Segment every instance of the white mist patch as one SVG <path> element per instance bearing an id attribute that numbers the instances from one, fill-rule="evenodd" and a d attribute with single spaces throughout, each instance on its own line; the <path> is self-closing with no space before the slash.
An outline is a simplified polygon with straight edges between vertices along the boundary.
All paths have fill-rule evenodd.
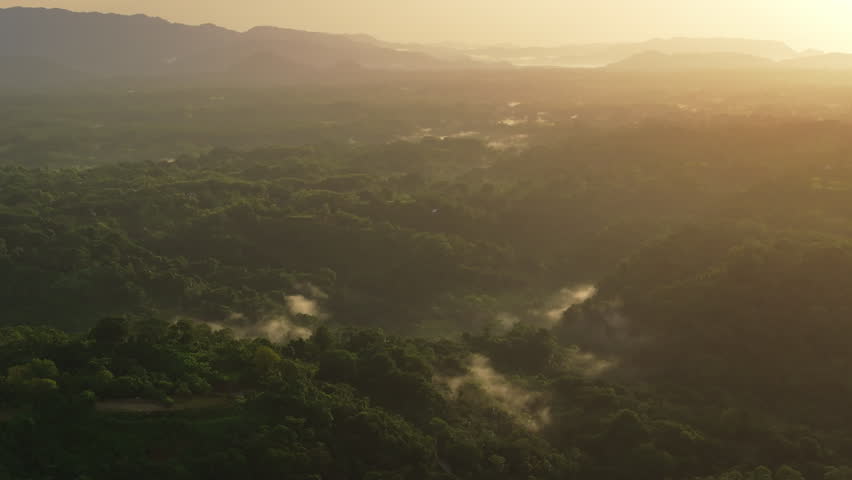
<path id="1" fill-rule="evenodd" d="M 259 321 L 251 322 L 246 315 L 239 313 L 232 313 L 228 318 L 226 323 L 199 321 L 210 326 L 214 331 L 229 329 L 239 338 L 265 338 L 276 343 L 287 342 L 300 339 L 309 339 L 313 334 L 313 329 L 293 319 L 299 320 L 298 316 L 309 316 L 319 320 L 326 320 L 330 316 L 324 312 L 317 301 L 300 294 L 285 296 L 286 312 L 265 317 Z M 327 298 L 327 294 L 312 284 L 302 284 L 297 287 L 315 298 Z"/>
<path id="2" fill-rule="evenodd" d="M 218 331 L 228 329 L 232 331 L 237 338 L 265 338 L 275 343 L 287 342 L 300 339 L 308 339 L 312 336 L 313 331 L 307 327 L 296 325 L 288 318 L 284 316 L 279 316 L 265 319 L 260 322 L 246 325 L 232 324 L 225 325 L 220 323 L 212 322 L 200 322 L 207 325 L 214 331 Z M 229 320 L 234 321 L 241 320 L 245 318 L 242 314 L 233 314 Z"/>
<path id="3" fill-rule="evenodd" d="M 397 140 L 402 141 L 416 143 L 422 141 L 426 137 L 432 135 L 433 128 L 419 128 L 414 132 L 408 135 L 402 135 L 397 137 Z"/>
<path id="4" fill-rule="evenodd" d="M 616 361 L 604 359 L 590 352 L 583 352 L 576 346 L 570 348 L 567 354 L 564 367 L 569 371 L 573 373 L 589 377 L 594 377 L 602 374 L 616 366 Z"/>
<path id="5" fill-rule="evenodd" d="M 516 118 L 518 117 L 508 117 L 498 121 L 498 124 L 505 126 L 512 127 L 525 124 L 529 122 L 529 117 Z"/>
<path id="6" fill-rule="evenodd" d="M 290 313 L 297 315 L 307 315 L 315 317 L 319 317 L 321 315 L 319 307 L 315 301 L 309 299 L 302 295 L 293 295 L 291 296 L 286 296 L 285 299 Z"/>
<path id="7" fill-rule="evenodd" d="M 465 388 L 476 387 L 491 399 L 499 409 L 513 417 L 517 422 L 532 431 L 537 431 L 550 423 L 550 408 L 543 404 L 543 399 L 541 393 L 531 392 L 524 388 L 515 384 L 503 375 L 494 370 L 489 359 L 482 355 L 476 354 L 471 356 L 467 374 L 462 376 L 449 378 L 439 378 L 448 388 L 452 398 L 457 399 L 464 395 Z"/>
<path id="8" fill-rule="evenodd" d="M 471 138 L 480 135 L 480 132 L 476 131 L 460 131 L 444 137 L 441 139 L 448 138 L 454 139 Z"/>
<path id="9" fill-rule="evenodd" d="M 552 328 L 560 321 L 567 310 L 572 307 L 584 303 L 593 297 L 597 292 L 597 288 L 592 285 L 583 285 L 578 287 L 566 288 L 561 290 L 548 301 L 544 310 L 536 312 L 543 316 L 547 323 L 548 327 Z"/>
<path id="10" fill-rule="evenodd" d="M 277 317 L 266 321 L 260 325 L 258 330 L 263 336 L 276 343 L 285 342 L 301 339 L 305 340 L 310 338 L 314 334 L 311 329 L 293 324 L 287 317 Z"/>
<path id="11" fill-rule="evenodd" d="M 490 149 L 498 151 L 517 150 L 522 150 L 528 148 L 528 143 L 529 135 L 525 134 L 518 134 L 489 141 L 487 145 Z"/>
<path id="12" fill-rule="evenodd" d="M 510 102 L 506 105 L 510 108 L 515 108 L 523 104 L 521 102 L 513 101 L 511 102 Z"/>
<path id="13" fill-rule="evenodd" d="M 308 294 L 311 298 L 318 299 L 327 299 L 328 295 L 322 290 L 318 287 L 310 283 L 297 283 L 296 288 Z"/>
<path id="14" fill-rule="evenodd" d="M 543 127 L 553 127 L 557 125 L 557 123 L 551 119 L 547 112 L 538 112 L 537 117 L 535 121 L 536 124 Z"/>
<path id="15" fill-rule="evenodd" d="M 504 311 L 496 314 L 493 318 L 491 325 L 498 333 L 504 333 L 509 331 L 517 325 L 523 323 L 539 328 L 552 329 L 561 321 L 565 313 L 572 307 L 585 303 L 597 294 L 597 288 L 592 285 L 580 285 L 572 287 L 567 287 L 550 296 L 533 308 L 528 307 L 525 311 L 512 313 Z"/>

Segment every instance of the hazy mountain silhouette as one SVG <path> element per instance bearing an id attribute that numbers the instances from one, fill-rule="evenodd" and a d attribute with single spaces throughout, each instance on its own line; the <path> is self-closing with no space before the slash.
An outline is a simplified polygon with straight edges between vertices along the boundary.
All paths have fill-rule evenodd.
<path id="1" fill-rule="evenodd" d="M 774 68 L 779 64 L 771 60 L 755 56 L 735 53 L 705 53 L 683 54 L 667 54 L 659 52 L 644 52 L 606 66 L 610 70 L 640 70 L 655 71 L 678 70 L 695 70 L 699 69 L 720 70 L 757 69 Z"/>
<path id="2" fill-rule="evenodd" d="M 113 75 L 158 74 L 173 70 L 176 61 L 194 52 L 222 47 L 234 41 L 240 34 L 210 25 L 195 27 L 171 23 L 161 19 L 139 15 L 133 16 L 93 13 L 78 13 L 55 9 L 11 8 L 0 10 L 0 55 L 40 57 L 83 71 Z"/>
<path id="3" fill-rule="evenodd" d="M 298 83 L 322 77 L 325 72 L 300 63 L 295 62 L 274 54 L 266 52 L 261 52 L 242 58 L 232 66 L 221 76 L 223 80 L 228 80 L 232 83 L 255 85 L 272 85 Z"/>
<path id="4" fill-rule="evenodd" d="M 831 53 L 827 54 L 818 54 L 810 55 L 788 60 L 781 62 L 784 67 L 825 70 L 852 70 L 852 54 L 836 53 Z"/>
<path id="5" fill-rule="evenodd" d="M 795 57 L 797 52 L 782 42 L 731 38 L 687 38 L 655 39 L 642 42 L 628 43 L 614 43 L 580 44 L 551 47 L 522 47 L 510 45 L 501 45 L 482 47 L 456 47 L 443 44 L 437 45 L 426 45 L 396 44 L 381 42 L 371 37 L 358 36 L 354 39 L 369 43 L 424 52 L 440 58 L 450 58 L 454 55 L 467 55 L 477 60 L 509 62 L 520 65 L 589 66 L 601 66 L 617 62 L 648 51 L 654 51 L 666 54 L 692 54 L 727 53 L 747 55 L 775 60 L 781 60 Z"/>
<path id="6" fill-rule="evenodd" d="M 784 69 L 820 70 L 852 70 L 852 54 L 835 53 L 825 54 L 799 55 L 795 58 L 776 61 L 750 55 L 727 53 L 675 54 L 666 54 L 658 52 L 644 52 L 611 64 L 605 68 L 614 70 L 658 71 L 697 70 L 701 69 L 715 70 Z"/>
<path id="7" fill-rule="evenodd" d="M 384 41 L 376 38 L 370 35 L 362 34 L 349 34 L 347 37 L 357 42 L 401 51 L 420 52 L 442 60 L 454 62 L 470 62 L 471 58 L 471 53 L 477 53 L 466 47 L 442 43 L 436 44 L 400 43 Z M 497 62 L 490 62 L 492 65 Z"/>
<path id="8" fill-rule="evenodd" d="M 655 39 L 633 45 L 619 47 L 625 50 L 633 50 L 638 47 L 646 51 L 657 51 L 668 54 L 727 53 L 734 53 L 777 60 L 794 57 L 798 53 L 783 42 L 775 41 L 729 38 L 674 38 L 670 39 Z"/>
<path id="9" fill-rule="evenodd" d="M 268 27 L 258 27 L 242 33 L 211 25 L 193 26 L 172 23 L 162 19 L 139 15 L 130 16 L 95 13 L 78 13 L 65 10 L 15 7 L 0 10 L 0 56 L 38 58 L 76 70 L 106 76 L 166 75 L 211 72 L 232 72 L 236 66 L 258 61 L 259 56 L 270 55 L 288 62 L 290 71 L 300 67 L 311 69 L 329 68 L 342 64 L 356 64 L 366 68 L 385 69 L 432 69 L 458 67 L 458 63 L 450 64 L 420 52 L 401 51 L 352 39 L 346 36 Z M 283 64 L 276 60 L 277 69 Z"/>
<path id="10" fill-rule="evenodd" d="M 44 59 L 35 57 L 0 57 L 0 87 L 17 87 L 21 86 L 34 87 L 59 87 L 76 85 L 80 82 L 86 80 L 89 76 L 84 73 Z"/>
<path id="11" fill-rule="evenodd" d="M 397 69 L 407 70 L 477 68 L 496 68 L 513 64 L 580 66 L 609 66 L 616 69 L 662 70 L 707 68 L 714 69 L 765 68 L 777 64 L 787 68 L 852 69 L 852 55 L 820 53 L 799 54 L 782 42 L 725 38 L 672 38 L 633 43 L 572 45 L 556 47 L 517 47 L 509 45 L 475 47 L 447 44 L 422 45 L 385 42 L 367 35 L 338 35 L 272 27 L 256 27 L 243 33 L 212 25 L 189 26 L 143 15 L 132 16 L 96 13 L 79 13 L 66 10 L 16 7 L 0 10 L 0 73 L 2 85 L 60 85 L 87 78 L 108 77 L 218 78 L 268 82 L 283 82 L 333 78 L 344 72 Z"/>

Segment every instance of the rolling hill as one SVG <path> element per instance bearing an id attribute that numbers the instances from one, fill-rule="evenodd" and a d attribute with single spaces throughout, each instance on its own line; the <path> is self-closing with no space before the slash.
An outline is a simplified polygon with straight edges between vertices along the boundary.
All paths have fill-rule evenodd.
<path id="1" fill-rule="evenodd" d="M 423 53 L 404 51 L 353 40 L 346 36 L 271 27 L 257 27 L 245 32 L 237 32 L 213 25 L 189 26 L 142 15 L 130 16 L 111 14 L 73 12 L 65 10 L 15 7 L 0 10 L 0 57 L 36 58 L 74 70 L 100 76 L 162 76 L 225 72 L 263 56 L 273 56 L 282 62 L 314 69 L 332 68 L 340 64 L 355 64 L 372 69 L 417 70 L 422 69 L 462 68 L 473 62 L 446 62 Z"/>
<path id="2" fill-rule="evenodd" d="M 652 51 L 635 55 L 621 61 L 608 65 L 607 68 L 613 70 L 669 71 L 686 70 L 727 70 L 760 69 L 776 67 L 777 63 L 764 58 L 749 55 L 733 53 L 704 53 L 682 54 L 668 54 Z"/>

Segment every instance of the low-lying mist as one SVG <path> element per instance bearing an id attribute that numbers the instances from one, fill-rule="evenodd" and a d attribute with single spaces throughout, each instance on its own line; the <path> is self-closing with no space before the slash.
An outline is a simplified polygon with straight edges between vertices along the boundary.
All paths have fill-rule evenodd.
<path id="1" fill-rule="evenodd" d="M 458 400 L 464 400 L 465 395 L 478 391 L 484 394 L 493 402 L 496 407 L 516 420 L 519 424 L 532 431 L 537 431 L 550 423 L 550 408 L 542 393 L 531 391 L 513 382 L 493 368 L 489 359 L 483 355 L 475 354 L 469 359 L 468 373 L 461 376 L 435 379 L 447 387 L 449 397 Z"/>
<path id="2" fill-rule="evenodd" d="M 329 316 L 322 308 L 317 299 L 327 298 L 326 294 L 311 284 L 302 288 L 316 299 L 301 294 L 285 295 L 283 311 L 263 316 L 260 320 L 251 320 L 245 315 L 241 313 L 232 313 L 225 322 L 199 321 L 215 331 L 227 329 L 233 332 L 237 338 L 264 338 L 276 343 L 285 343 L 295 340 L 305 340 L 310 338 L 318 324 L 327 320 Z"/>
<path id="3" fill-rule="evenodd" d="M 585 303 L 596 295 L 598 289 L 593 285 L 577 285 L 579 286 L 566 287 L 553 294 L 548 296 L 537 305 L 523 312 L 517 313 L 502 312 L 497 314 L 495 321 L 498 331 L 503 332 L 507 331 L 519 324 L 527 324 L 535 327 L 551 329 L 558 325 L 564 315 L 571 307 Z"/>
<path id="4" fill-rule="evenodd" d="M 308 339 L 314 334 L 311 328 L 297 324 L 289 317 L 282 315 L 269 317 L 255 323 L 247 324 L 242 324 L 245 317 L 240 314 L 235 314 L 230 317 L 228 325 L 214 322 L 202 322 L 209 326 L 215 331 L 227 329 L 231 330 L 237 338 L 265 338 L 276 343 L 284 343 L 295 340 L 302 339 Z"/>

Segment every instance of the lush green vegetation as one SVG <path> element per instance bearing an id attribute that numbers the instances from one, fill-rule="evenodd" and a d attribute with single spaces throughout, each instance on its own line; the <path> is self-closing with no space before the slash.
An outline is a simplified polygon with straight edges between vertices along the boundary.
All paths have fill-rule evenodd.
<path id="1" fill-rule="evenodd" d="M 640 388 L 587 377 L 577 367 L 577 351 L 559 346 L 549 332 L 519 326 L 503 336 L 465 336 L 459 341 L 425 341 L 388 336 L 380 330 L 318 330 L 312 338 L 277 346 L 265 340 L 238 340 L 229 329 L 215 332 L 206 326 L 184 321 L 173 324 L 152 319 L 131 323 L 118 317 L 101 320 L 87 335 L 73 336 L 42 327 L 18 327 L 2 329 L 2 364 L 9 372 L 2 385 L 5 421 L 0 425 L 3 472 L 10 478 L 242 478 L 431 478 L 686 478 L 736 465 L 743 466 L 723 478 L 768 477 L 767 464 L 778 470 L 774 478 L 799 478 L 801 472 L 820 476 L 825 465 L 848 461 L 845 439 L 762 416 L 754 417 L 725 403 L 703 402 L 685 392 L 674 396 L 647 385 Z M 467 374 L 473 354 L 491 358 L 494 366 L 479 364 L 480 376 Z M 841 478 L 842 469 L 826 471 L 826 478 Z M 121 401 L 138 396 L 150 402 Z M 208 399 L 192 405 L 186 398 Z"/>
<path id="2" fill-rule="evenodd" d="M 852 328 L 848 273 L 852 268 L 852 145 L 842 110 L 819 103 L 831 92 L 792 95 L 763 106 L 751 95 L 748 113 L 732 110 L 744 88 L 720 83 L 712 101 L 690 90 L 699 80 L 684 77 L 664 89 L 645 77 L 621 86 L 618 74 L 506 72 L 485 82 L 480 92 L 457 93 L 473 74 L 397 75 L 381 85 L 255 90 L 95 92 L 4 96 L 0 164 L 0 479 L 196 478 L 462 479 L 846 479 L 852 475 L 850 355 L 844 341 Z M 538 80 L 543 89 L 510 97 Z M 803 102 L 796 115 L 778 113 Z M 562 92 L 557 79 L 575 87 Z"/>

